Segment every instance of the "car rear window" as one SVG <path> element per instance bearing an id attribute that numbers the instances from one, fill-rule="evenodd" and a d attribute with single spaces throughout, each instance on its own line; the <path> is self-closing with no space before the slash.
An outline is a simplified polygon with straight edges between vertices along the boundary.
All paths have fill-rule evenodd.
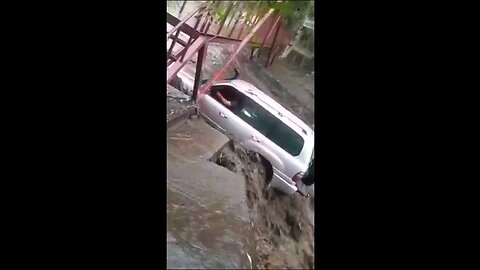
<path id="1" fill-rule="evenodd" d="M 298 156 L 301 152 L 304 145 L 304 140 L 300 135 L 268 111 L 252 100 L 243 95 L 243 97 L 240 106 L 232 111 L 238 116 L 273 142 L 293 156 Z"/>

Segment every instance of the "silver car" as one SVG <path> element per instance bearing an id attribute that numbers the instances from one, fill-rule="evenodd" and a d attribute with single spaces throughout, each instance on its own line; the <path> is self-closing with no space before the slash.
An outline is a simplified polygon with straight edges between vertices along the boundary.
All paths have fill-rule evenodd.
<path id="1" fill-rule="evenodd" d="M 258 153 L 266 164 L 268 169 L 267 173 L 271 180 L 268 185 L 290 195 L 294 194 L 298 189 L 297 184 L 307 169 L 314 152 L 314 131 L 306 124 L 271 98 L 251 84 L 242 80 L 235 79 L 215 83 L 205 94 L 201 94 L 197 100 L 198 110 L 205 118 L 228 136 L 239 140 L 247 149 Z"/>

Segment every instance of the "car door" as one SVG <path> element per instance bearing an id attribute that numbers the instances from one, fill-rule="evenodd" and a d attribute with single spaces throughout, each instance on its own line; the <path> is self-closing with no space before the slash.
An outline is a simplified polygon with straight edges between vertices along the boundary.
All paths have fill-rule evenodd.
<path id="1" fill-rule="evenodd" d="M 275 124 L 265 137 L 269 138 L 265 142 L 266 147 L 272 150 L 281 161 L 282 159 L 283 168 L 274 168 L 274 174 L 285 181 L 293 184 L 292 179 L 293 176 L 302 171 L 302 164 L 293 157 L 301 153 L 304 143 L 304 139 L 292 129 L 283 123 L 277 118 L 275 118 L 276 126 Z M 272 113 L 272 118 L 276 117 Z"/>
<path id="2" fill-rule="evenodd" d="M 201 114 L 205 117 L 221 131 L 229 136 L 234 132 L 235 122 L 233 118 L 235 115 L 227 108 L 219 102 L 209 95 L 210 90 L 208 94 L 202 94 L 197 100 L 198 109 Z"/>
<path id="3" fill-rule="evenodd" d="M 246 97 L 244 97 L 246 102 L 244 102 L 244 106 L 237 112 L 237 116 L 241 124 L 239 125 L 240 129 L 237 133 L 240 140 L 244 141 L 251 140 L 255 142 L 260 145 L 262 145 L 265 138 L 263 135 L 262 129 L 268 129 L 268 123 L 262 121 L 261 116 L 262 115 L 258 115 L 257 104 Z"/>
<path id="4" fill-rule="evenodd" d="M 303 145 L 303 139 L 286 125 L 278 118 L 273 113 L 256 103 L 252 102 L 250 104 L 250 110 L 246 119 L 260 134 L 257 133 L 253 134 L 258 140 L 260 144 L 271 152 L 271 154 L 281 161 L 277 164 L 271 161 L 274 170 L 274 174 L 286 181 L 292 184 L 291 179 L 299 170 L 294 158 L 293 159 L 292 154 L 299 154 Z M 285 148 L 281 147 L 290 146 L 290 141 L 296 146 L 295 149 Z M 249 116 L 253 114 L 253 118 Z M 281 142 L 280 145 L 277 143 Z"/>

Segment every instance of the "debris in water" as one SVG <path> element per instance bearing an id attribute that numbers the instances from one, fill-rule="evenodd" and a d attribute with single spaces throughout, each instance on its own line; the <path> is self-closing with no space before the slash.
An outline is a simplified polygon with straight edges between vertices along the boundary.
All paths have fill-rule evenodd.
<path id="1" fill-rule="evenodd" d="M 252 264 L 252 260 L 249 254 L 247 253 L 249 252 L 246 253 L 249 260 L 250 265 L 250 269 L 253 269 Z"/>
<path id="2" fill-rule="evenodd" d="M 193 139 L 189 138 L 181 137 L 172 137 L 169 139 L 176 140 L 185 140 L 189 141 Z"/>

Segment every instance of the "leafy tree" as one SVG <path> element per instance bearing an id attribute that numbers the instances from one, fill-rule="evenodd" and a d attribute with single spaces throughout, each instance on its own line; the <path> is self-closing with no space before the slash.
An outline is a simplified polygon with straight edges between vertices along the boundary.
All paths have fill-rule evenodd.
<path id="1" fill-rule="evenodd" d="M 228 15 L 233 16 L 232 11 L 242 2 L 244 3 L 242 9 L 245 14 L 251 15 L 243 18 L 243 22 L 251 29 L 251 21 L 255 15 L 261 17 L 272 8 L 279 11 L 284 20 L 286 28 L 294 32 L 303 24 L 304 19 L 308 16 L 313 17 L 313 1 L 264 1 L 209 1 L 208 1 L 212 8 L 212 14 L 215 21 L 218 22 L 225 20 Z M 229 8 L 231 5 L 230 14 L 228 14 Z"/>

